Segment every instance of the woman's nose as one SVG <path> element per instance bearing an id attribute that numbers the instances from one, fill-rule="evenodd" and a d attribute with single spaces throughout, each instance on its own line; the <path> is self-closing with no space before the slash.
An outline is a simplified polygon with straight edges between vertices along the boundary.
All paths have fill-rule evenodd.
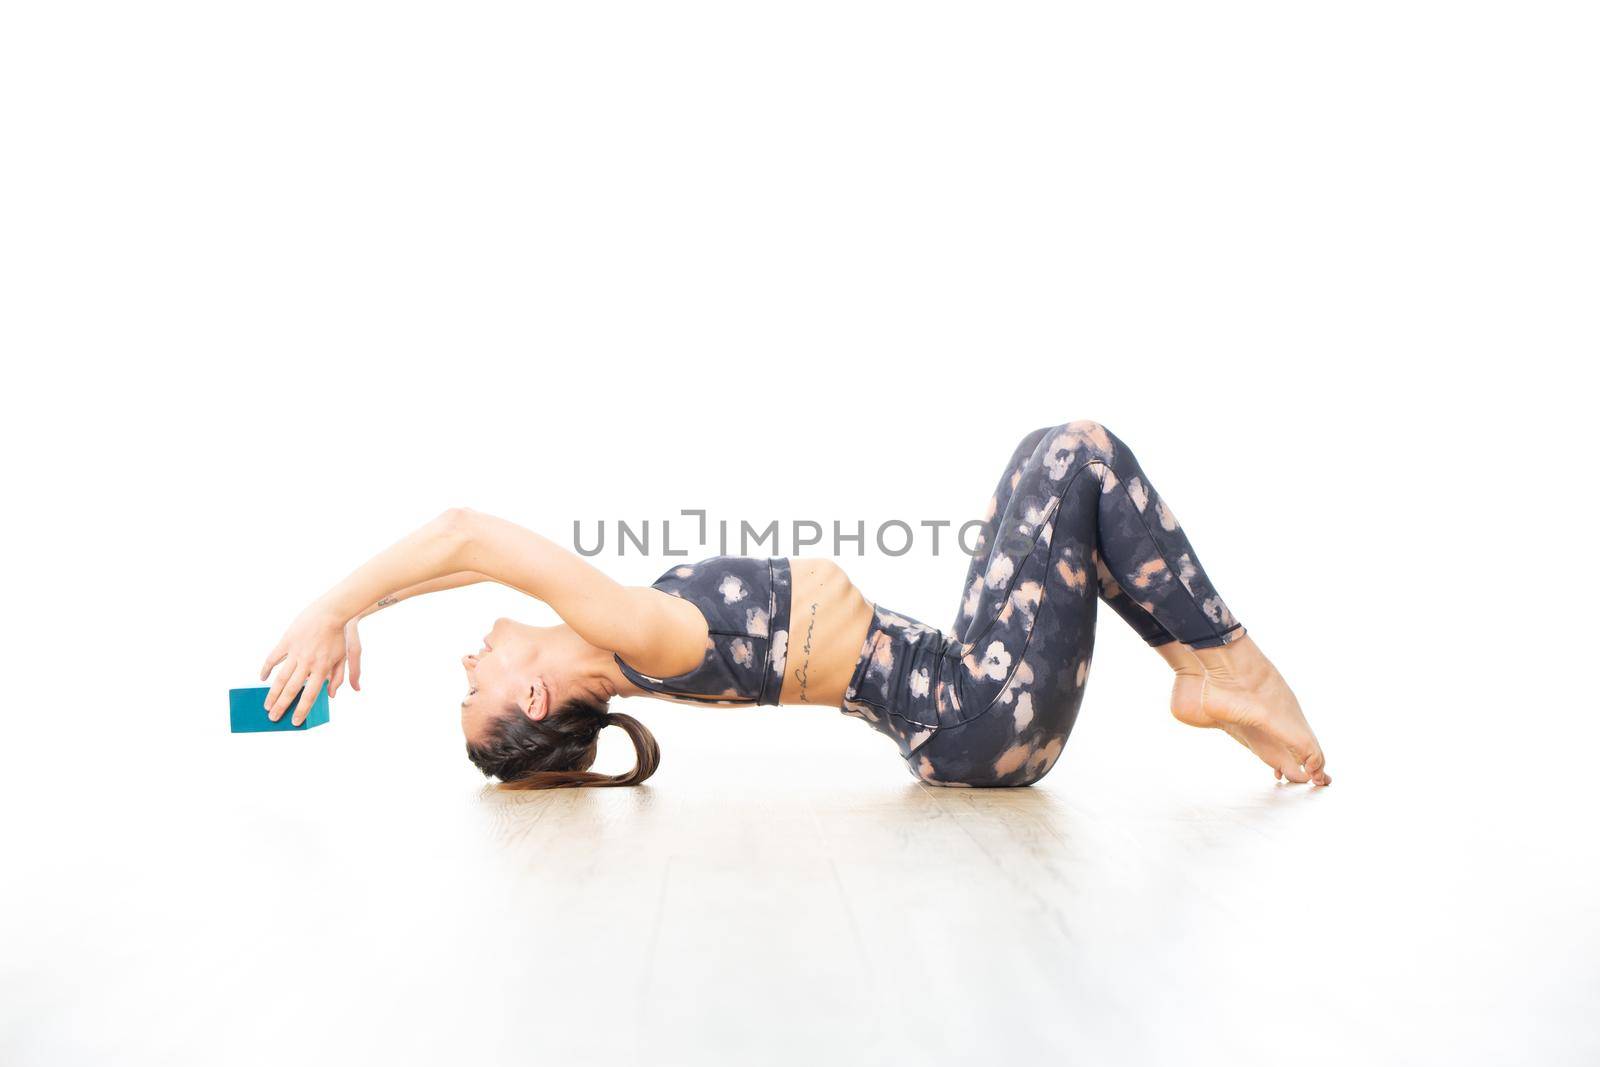
<path id="1" fill-rule="evenodd" d="M 468 654 L 462 657 L 462 663 L 465 669 L 469 671 L 474 670 L 478 662 L 478 658 L 474 655 Z"/>

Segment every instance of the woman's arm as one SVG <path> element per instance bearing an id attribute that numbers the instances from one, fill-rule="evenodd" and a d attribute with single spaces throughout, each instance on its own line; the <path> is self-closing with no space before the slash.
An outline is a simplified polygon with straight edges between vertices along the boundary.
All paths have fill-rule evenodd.
<path id="1" fill-rule="evenodd" d="M 498 518 L 463 509 L 451 509 L 362 565 L 307 608 L 285 634 L 262 667 L 262 679 L 279 666 L 266 702 L 272 720 L 279 719 L 303 687 L 305 694 L 295 708 L 294 722 L 303 722 L 323 682 L 342 676 L 347 653 L 344 628 L 350 620 L 377 608 L 396 591 L 430 591 L 482 579 L 500 582 L 547 602 L 584 640 L 632 659 L 652 659 L 661 638 L 661 599 L 647 590 L 621 586 L 581 558 L 536 533 Z M 455 582 L 463 574 L 481 576 Z"/>
<path id="2" fill-rule="evenodd" d="M 346 659 L 333 672 L 329 685 L 330 697 L 335 696 L 343 683 L 347 672 L 352 689 L 360 692 L 362 643 L 358 624 L 360 620 L 412 597 L 483 582 L 490 580 L 487 576 L 473 572 L 463 571 L 411 586 L 386 595 L 346 623 L 344 633 Z"/>
<path id="3" fill-rule="evenodd" d="M 357 617 L 381 608 L 383 601 L 400 591 L 422 586 L 437 587 L 441 580 L 469 569 L 451 563 L 460 546 L 461 514 L 450 510 L 381 552 L 308 606 L 285 632 L 264 663 L 260 674 L 263 681 L 277 667 L 265 704 L 270 719 L 278 721 L 294 702 L 293 722 L 298 726 L 306 717 L 323 683 L 343 679 L 349 649 L 345 627 Z M 297 704 L 294 697 L 304 691 Z"/>
<path id="4" fill-rule="evenodd" d="M 387 594 L 369 606 L 355 617 L 352 622 L 365 618 L 383 609 L 414 597 L 445 590 L 494 580 L 486 575 L 470 571 L 461 571 L 403 588 Z"/>
<path id="5" fill-rule="evenodd" d="M 461 518 L 463 536 L 461 563 L 466 567 L 545 602 L 588 643 L 627 657 L 651 658 L 659 637 L 661 596 L 653 590 L 623 586 L 579 556 L 539 534 L 497 517 L 468 511 Z"/>

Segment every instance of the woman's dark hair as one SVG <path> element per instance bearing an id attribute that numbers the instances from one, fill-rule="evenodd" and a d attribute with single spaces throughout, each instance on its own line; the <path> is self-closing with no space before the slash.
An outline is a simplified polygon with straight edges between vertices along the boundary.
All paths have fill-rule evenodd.
<path id="1" fill-rule="evenodd" d="M 492 721 L 483 740 L 466 744 L 468 757 L 487 776 L 499 777 L 502 788 L 524 790 L 587 786 L 636 786 L 654 774 L 660 763 L 659 746 L 647 727 L 629 715 L 609 712 L 607 703 L 573 699 L 543 719 L 534 720 L 514 709 Z M 629 735 L 635 750 L 635 767 L 625 775 L 605 775 L 588 770 L 596 757 L 598 733 L 609 724 L 619 726 Z"/>

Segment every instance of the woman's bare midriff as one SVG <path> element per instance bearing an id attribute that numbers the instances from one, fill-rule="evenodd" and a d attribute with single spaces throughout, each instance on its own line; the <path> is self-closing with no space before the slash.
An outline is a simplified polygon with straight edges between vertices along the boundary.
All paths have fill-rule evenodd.
<path id="1" fill-rule="evenodd" d="M 786 665 L 780 703 L 788 705 L 817 705 L 839 707 L 856 666 L 874 610 L 839 566 L 827 560 L 791 559 L 791 609 L 787 624 Z M 706 620 L 700 609 L 685 599 L 652 589 L 651 593 L 672 620 L 674 638 L 681 638 L 681 656 L 663 663 L 635 662 L 630 665 L 659 677 L 671 677 L 693 669 L 707 646 Z M 675 703 L 702 704 L 699 700 L 678 698 L 659 692 L 642 690 L 612 665 L 608 681 L 614 693 L 625 696 L 645 695 Z M 785 628 L 785 620 L 773 620 L 774 630 Z"/>
<path id="2" fill-rule="evenodd" d="M 788 630 L 787 661 L 780 703 L 839 706 L 856 666 L 870 624 L 873 608 L 839 566 L 827 560 L 791 558 L 792 596 Z"/>

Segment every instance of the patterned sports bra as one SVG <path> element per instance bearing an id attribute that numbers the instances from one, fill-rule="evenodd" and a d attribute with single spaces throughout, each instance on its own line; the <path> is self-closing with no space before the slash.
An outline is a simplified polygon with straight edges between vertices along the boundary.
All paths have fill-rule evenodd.
<path id="1" fill-rule="evenodd" d="M 779 705 L 785 668 L 791 596 L 791 571 L 788 559 L 715 556 L 698 563 L 674 566 L 652 583 L 653 587 L 694 604 L 707 621 L 708 642 L 702 662 L 689 672 L 661 679 L 642 674 L 614 655 L 619 668 L 628 679 L 645 690 L 664 697 L 727 705 Z"/>

